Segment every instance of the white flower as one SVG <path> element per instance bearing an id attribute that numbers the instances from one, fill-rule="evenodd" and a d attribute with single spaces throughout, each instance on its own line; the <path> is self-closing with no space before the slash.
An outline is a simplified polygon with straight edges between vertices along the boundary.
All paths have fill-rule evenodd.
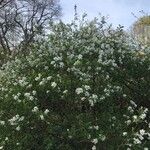
<path id="1" fill-rule="evenodd" d="M 5 125 L 5 121 L 0 121 L 0 125 Z"/>
<path id="2" fill-rule="evenodd" d="M 93 107 L 94 105 L 94 101 L 90 99 L 89 102 L 90 106 Z"/>
<path id="3" fill-rule="evenodd" d="M 18 96 L 16 94 L 14 97 L 14 100 L 17 100 L 18 98 Z"/>
<path id="4" fill-rule="evenodd" d="M 127 120 L 126 123 L 127 125 L 131 124 L 131 120 Z"/>
<path id="5" fill-rule="evenodd" d="M 29 88 L 33 87 L 32 86 L 32 84 L 30 84 L 26 87 Z"/>
<path id="6" fill-rule="evenodd" d="M 39 72 L 38 77 L 35 78 L 35 81 L 38 81 L 42 76 Z"/>
<path id="7" fill-rule="evenodd" d="M 30 93 L 25 93 L 24 96 L 26 97 L 30 97 Z"/>
<path id="8" fill-rule="evenodd" d="M 74 66 L 76 66 L 80 64 L 81 63 L 78 59 L 74 64 Z"/>
<path id="9" fill-rule="evenodd" d="M 50 68 L 47 66 L 45 66 L 44 69 L 47 70 Z"/>
<path id="10" fill-rule="evenodd" d="M 92 96 L 91 96 L 93 100 L 99 99 L 97 98 L 99 97 L 95 94 L 92 94 Z"/>
<path id="11" fill-rule="evenodd" d="M 141 135 L 144 135 L 145 134 L 145 130 L 143 129 L 142 129 L 139 131 Z"/>
<path id="12" fill-rule="evenodd" d="M 134 111 L 132 107 L 130 106 L 129 105 L 128 109 L 132 114 Z"/>
<path id="13" fill-rule="evenodd" d="M 79 61 L 80 60 L 81 60 L 83 56 L 80 54 L 78 56 Z"/>
<path id="14" fill-rule="evenodd" d="M 59 63 L 59 64 L 61 68 L 64 67 L 64 63 L 62 62 Z"/>
<path id="15" fill-rule="evenodd" d="M 91 139 L 91 135 L 89 134 L 87 138 L 90 139 Z"/>
<path id="16" fill-rule="evenodd" d="M 149 150 L 149 148 L 145 147 L 144 150 Z"/>
<path id="17" fill-rule="evenodd" d="M 32 94 L 35 95 L 36 95 L 36 91 L 32 91 Z"/>
<path id="18" fill-rule="evenodd" d="M 85 96 L 89 97 L 90 95 L 90 94 L 87 90 L 85 93 Z"/>
<path id="19" fill-rule="evenodd" d="M 77 88 L 75 92 L 79 95 L 79 94 L 83 93 L 83 89 L 81 88 Z"/>
<path id="20" fill-rule="evenodd" d="M 45 81 L 43 80 L 38 84 L 40 85 L 44 85 L 45 83 Z"/>
<path id="21" fill-rule="evenodd" d="M 127 95 L 125 94 L 123 94 L 123 97 L 127 97 Z"/>
<path id="22" fill-rule="evenodd" d="M 86 85 L 84 86 L 86 90 L 90 90 L 90 86 Z"/>
<path id="23" fill-rule="evenodd" d="M 134 107 L 138 107 L 137 106 L 135 102 L 131 100 L 130 102 Z"/>
<path id="24" fill-rule="evenodd" d="M 87 98 L 83 97 L 82 96 L 81 101 L 85 101 L 85 99 Z"/>
<path id="25" fill-rule="evenodd" d="M 23 121 L 24 120 L 24 116 L 21 116 L 19 119 L 19 121 Z"/>
<path id="26" fill-rule="evenodd" d="M 98 143 L 98 139 L 96 138 L 92 140 L 92 143 L 97 144 Z"/>
<path id="27" fill-rule="evenodd" d="M 134 144 L 141 144 L 141 141 L 137 138 L 132 139 L 134 140 Z"/>
<path id="28" fill-rule="evenodd" d="M 51 61 L 51 65 L 55 64 L 55 61 Z"/>
<path id="29" fill-rule="evenodd" d="M 145 108 L 144 111 L 144 113 L 147 113 L 148 112 L 148 108 Z"/>
<path id="30" fill-rule="evenodd" d="M 6 136 L 5 141 L 8 141 L 8 137 L 7 138 Z"/>
<path id="31" fill-rule="evenodd" d="M 114 116 L 113 115 L 112 120 L 116 120 L 116 116 Z"/>
<path id="32" fill-rule="evenodd" d="M 141 135 L 138 135 L 138 137 L 141 141 L 142 140 L 145 138 Z"/>
<path id="33" fill-rule="evenodd" d="M 97 126 L 93 126 L 94 129 L 98 130 L 99 128 L 98 124 Z"/>
<path id="34" fill-rule="evenodd" d="M 123 136 L 126 136 L 127 134 L 127 132 L 123 132 Z"/>
<path id="35" fill-rule="evenodd" d="M 105 141 L 106 137 L 105 135 L 99 134 L 99 136 L 101 140 L 101 141 Z"/>
<path id="36" fill-rule="evenodd" d="M 33 95 L 32 97 L 31 95 L 29 98 L 30 101 L 33 101 L 34 99 Z"/>
<path id="37" fill-rule="evenodd" d="M 67 90 L 65 90 L 64 89 L 63 94 L 65 94 L 69 91 Z"/>
<path id="38" fill-rule="evenodd" d="M 44 120 L 44 116 L 42 115 L 40 115 L 40 119 L 43 120 Z"/>
<path id="39" fill-rule="evenodd" d="M 18 114 L 16 115 L 10 119 L 7 121 L 9 121 L 11 125 L 17 125 L 17 122 L 19 118 L 19 115 Z"/>
<path id="40" fill-rule="evenodd" d="M 71 140 L 72 136 L 71 135 L 67 137 L 69 137 Z"/>
<path id="41" fill-rule="evenodd" d="M 101 141 L 105 141 L 106 137 L 107 136 L 103 135 L 101 137 Z"/>
<path id="42" fill-rule="evenodd" d="M 45 112 L 43 113 L 47 115 L 49 112 L 49 110 L 47 109 L 44 111 Z"/>
<path id="43" fill-rule="evenodd" d="M 92 150 L 96 150 L 96 146 L 94 144 L 92 147 Z"/>
<path id="44" fill-rule="evenodd" d="M 146 118 L 146 114 L 144 113 L 140 115 L 139 118 L 143 119 L 142 120 Z"/>
<path id="45" fill-rule="evenodd" d="M 49 93 L 51 91 L 47 90 L 46 93 Z"/>
<path id="46" fill-rule="evenodd" d="M 0 150 L 3 149 L 3 146 L 0 146 Z"/>
<path id="47" fill-rule="evenodd" d="M 37 81 L 41 78 L 37 77 L 36 76 L 35 81 Z"/>
<path id="48" fill-rule="evenodd" d="M 58 56 L 53 58 L 56 62 L 57 61 L 62 60 L 62 58 Z"/>
<path id="49" fill-rule="evenodd" d="M 53 82 L 52 81 L 51 85 L 54 89 L 57 85 L 57 83 Z"/>
<path id="50" fill-rule="evenodd" d="M 48 81 L 52 79 L 51 75 L 50 77 L 49 75 L 47 78 Z"/>
<path id="51" fill-rule="evenodd" d="M 135 122 L 137 119 L 137 115 L 134 115 L 133 118 Z"/>
<path id="52" fill-rule="evenodd" d="M 37 106 L 35 106 L 32 110 L 32 112 L 37 112 L 39 110 Z"/>
<path id="53" fill-rule="evenodd" d="M 19 130 L 21 129 L 19 125 L 17 128 L 16 126 L 16 130 L 19 131 L 21 131 Z"/>

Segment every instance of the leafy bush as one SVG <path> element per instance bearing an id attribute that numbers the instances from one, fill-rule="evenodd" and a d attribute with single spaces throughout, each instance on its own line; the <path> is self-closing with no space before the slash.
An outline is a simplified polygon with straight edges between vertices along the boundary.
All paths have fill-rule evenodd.
<path id="1" fill-rule="evenodd" d="M 150 130 L 149 115 L 150 89 L 149 85 L 150 81 L 150 54 L 149 48 L 141 48 L 126 37 L 121 26 L 114 30 L 105 24 L 104 20 L 99 21 L 95 19 L 90 22 L 82 20 L 77 23 L 68 24 L 60 23 L 52 25 L 52 29 L 47 42 L 34 45 L 29 56 L 18 58 L 6 64 L 1 68 L 0 101 L 0 149 L 17 150 L 86 150 L 90 149 L 95 150 L 116 150 L 131 149 L 140 150 L 144 148 L 147 150 L 150 145 Z"/>

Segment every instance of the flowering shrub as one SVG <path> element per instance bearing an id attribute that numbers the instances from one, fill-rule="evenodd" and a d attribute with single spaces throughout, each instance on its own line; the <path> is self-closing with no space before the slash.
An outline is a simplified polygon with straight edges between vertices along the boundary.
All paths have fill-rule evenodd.
<path id="1" fill-rule="evenodd" d="M 146 150 L 150 147 L 150 130 L 149 115 L 150 89 L 149 85 L 150 81 L 150 54 L 149 48 L 142 48 L 130 40 L 125 36 L 121 27 L 114 30 L 106 26 L 104 21 L 97 21 L 96 19 L 90 22 L 84 21 L 77 23 L 68 24 L 60 23 L 52 25 L 52 31 L 49 36 L 47 42 L 35 45 L 31 51 L 29 56 L 18 58 L 6 64 L 1 68 L 0 91 L 0 149 L 25 150 L 81 150 L 114 150 L 132 149 L 139 150 L 143 149 Z"/>

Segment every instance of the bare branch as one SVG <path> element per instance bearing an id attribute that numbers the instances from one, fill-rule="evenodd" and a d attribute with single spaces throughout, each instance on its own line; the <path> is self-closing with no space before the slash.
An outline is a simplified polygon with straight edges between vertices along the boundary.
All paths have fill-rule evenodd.
<path id="1" fill-rule="evenodd" d="M 4 8 L 7 4 L 8 4 L 13 0 L 0 0 L 0 9 Z"/>
<path id="2" fill-rule="evenodd" d="M 58 3 L 58 0 L 7 0 L 0 0 L 0 45 L 3 49 L 3 50 L 9 54 L 13 51 L 15 51 L 16 48 L 21 46 L 23 50 L 24 49 L 28 49 L 26 47 L 36 40 L 45 30 L 48 30 L 46 28 L 51 20 L 58 18 L 60 15 L 61 9 Z"/>

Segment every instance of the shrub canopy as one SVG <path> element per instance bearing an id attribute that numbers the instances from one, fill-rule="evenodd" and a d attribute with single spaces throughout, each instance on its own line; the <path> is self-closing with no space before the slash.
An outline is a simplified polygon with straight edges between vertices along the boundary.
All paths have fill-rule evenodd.
<path id="1" fill-rule="evenodd" d="M 112 30 L 110 26 L 107 27 L 104 21 L 99 21 L 95 18 L 92 22 L 82 21 L 78 23 L 74 22 L 71 24 L 65 24 L 61 22 L 57 24 L 52 24 L 52 30 L 47 41 L 43 43 L 34 44 L 29 56 L 17 58 L 13 61 L 7 63 L 1 68 L 0 91 L 0 149 L 29 150 L 75 150 L 79 149 L 84 150 L 90 149 L 113 150 L 134 149 L 139 150 L 150 147 L 150 125 L 149 121 L 150 83 L 150 53 L 149 48 L 141 48 L 125 36 L 122 27 L 118 27 L 116 30 Z"/>

